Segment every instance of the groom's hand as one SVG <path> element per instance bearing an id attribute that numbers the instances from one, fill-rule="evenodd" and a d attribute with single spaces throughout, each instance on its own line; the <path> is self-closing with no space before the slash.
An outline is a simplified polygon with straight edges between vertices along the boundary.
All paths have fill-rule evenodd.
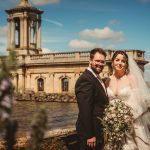
<path id="1" fill-rule="evenodd" d="M 87 145 L 92 148 L 96 147 L 96 137 L 91 137 L 93 138 L 87 139 Z"/>

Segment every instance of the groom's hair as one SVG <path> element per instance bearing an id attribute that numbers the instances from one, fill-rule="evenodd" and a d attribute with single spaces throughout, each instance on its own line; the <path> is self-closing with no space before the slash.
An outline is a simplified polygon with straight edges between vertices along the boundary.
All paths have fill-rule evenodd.
<path id="1" fill-rule="evenodd" d="M 95 48 L 91 50 L 90 53 L 90 57 L 91 61 L 94 57 L 94 56 L 97 52 L 101 54 L 106 57 L 107 55 L 105 51 L 101 48 Z"/>

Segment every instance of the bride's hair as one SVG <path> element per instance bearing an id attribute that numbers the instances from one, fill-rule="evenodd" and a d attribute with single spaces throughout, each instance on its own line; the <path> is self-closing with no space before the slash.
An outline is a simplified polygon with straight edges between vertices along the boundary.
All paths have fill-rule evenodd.
<path id="1" fill-rule="evenodd" d="M 127 67 L 126 68 L 126 74 L 129 74 L 130 71 L 129 68 L 128 56 L 125 51 L 117 50 L 119 51 L 115 51 L 112 57 L 112 64 L 113 62 L 118 55 L 120 54 L 124 56 L 126 60 Z M 112 70 L 113 72 L 113 67 Z"/>

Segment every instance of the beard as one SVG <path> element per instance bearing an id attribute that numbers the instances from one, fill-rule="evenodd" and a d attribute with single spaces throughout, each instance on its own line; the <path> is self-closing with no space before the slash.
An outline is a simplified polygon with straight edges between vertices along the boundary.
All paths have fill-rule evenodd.
<path id="1" fill-rule="evenodd" d="M 95 74 L 100 74 L 102 71 L 104 67 L 105 66 L 101 66 L 97 65 L 93 66 L 91 64 L 91 69 L 93 70 Z"/>

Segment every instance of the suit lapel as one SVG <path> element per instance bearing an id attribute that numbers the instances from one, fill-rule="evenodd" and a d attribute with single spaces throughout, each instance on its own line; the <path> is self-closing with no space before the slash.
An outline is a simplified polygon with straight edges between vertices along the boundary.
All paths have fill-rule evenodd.
<path id="1" fill-rule="evenodd" d="M 107 90 L 106 92 L 102 85 L 98 79 L 98 78 L 95 77 L 90 71 L 86 69 L 86 71 L 89 75 L 90 77 L 97 86 L 98 88 L 99 86 L 99 89 L 103 91 L 107 98 L 108 94 L 107 96 Z"/>
<path id="2" fill-rule="evenodd" d="M 102 89 L 105 94 L 107 97 L 107 90 L 106 92 L 104 88 L 98 79 L 96 78 L 95 77 L 96 83 L 99 87 L 100 87 L 101 91 Z M 103 81 L 102 80 L 102 82 L 103 82 Z M 104 85 L 105 87 L 105 84 Z"/>

